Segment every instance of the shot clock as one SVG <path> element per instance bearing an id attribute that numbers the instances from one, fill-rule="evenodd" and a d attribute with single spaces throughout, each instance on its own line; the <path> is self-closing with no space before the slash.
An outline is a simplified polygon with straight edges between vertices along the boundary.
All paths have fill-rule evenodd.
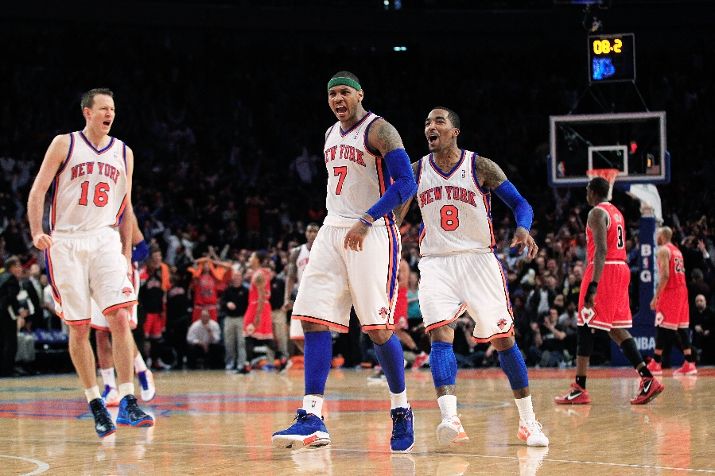
<path id="1" fill-rule="evenodd" d="M 633 32 L 624 34 L 590 35 L 587 42 L 588 54 L 589 83 L 613 82 L 622 81 L 634 81 L 636 76 L 635 71 L 635 41 Z"/>

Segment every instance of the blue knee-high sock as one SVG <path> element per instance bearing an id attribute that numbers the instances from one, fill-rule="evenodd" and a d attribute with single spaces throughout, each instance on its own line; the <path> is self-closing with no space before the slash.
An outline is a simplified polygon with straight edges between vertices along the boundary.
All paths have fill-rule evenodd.
<path id="1" fill-rule="evenodd" d="M 376 353 L 377 359 L 381 366 L 384 373 L 391 393 L 396 394 L 402 393 L 405 389 L 404 360 L 404 356 L 401 345 L 397 336 L 393 334 L 383 345 L 374 344 L 374 348 Z"/>
<path id="2" fill-rule="evenodd" d="M 501 368 L 508 378 L 511 386 L 512 390 L 522 389 L 528 387 L 528 375 L 526 366 L 522 355 L 516 343 L 509 349 L 498 352 L 499 360 Z"/>
<path id="3" fill-rule="evenodd" d="M 432 342 L 430 356 L 430 367 L 433 378 L 435 388 L 439 388 L 448 385 L 456 385 L 457 365 L 456 357 L 454 353 L 452 342 Z"/>
<path id="4" fill-rule="evenodd" d="M 330 331 L 323 331 L 319 332 L 306 332 L 304 343 L 304 361 L 305 395 L 323 395 L 326 383 L 331 366 L 332 350 L 332 337 Z"/>

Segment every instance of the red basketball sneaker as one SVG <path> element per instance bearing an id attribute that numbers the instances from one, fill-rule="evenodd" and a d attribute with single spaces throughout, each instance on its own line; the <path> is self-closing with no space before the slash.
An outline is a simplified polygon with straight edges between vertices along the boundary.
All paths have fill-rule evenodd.
<path id="1" fill-rule="evenodd" d="M 590 404 L 591 402 L 590 396 L 587 390 L 583 388 L 575 382 L 571 383 L 570 391 L 566 394 L 560 397 L 555 397 L 554 400 L 556 404 Z"/>
<path id="2" fill-rule="evenodd" d="M 641 379 L 638 395 L 630 401 L 632 405 L 641 405 L 646 404 L 656 397 L 664 390 L 664 386 L 654 378 L 646 377 Z"/>
<path id="3" fill-rule="evenodd" d="M 661 364 L 657 362 L 653 359 L 651 359 L 649 363 L 647 365 L 648 370 L 654 375 L 662 375 L 662 368 Z"/>
<path id="4" fill-rule="evenodd" d="M 673 376 L 688 376 L 697 374 L 697 369 L 695 363 L 684 361 L 681 367 L 673 372 Z"/>

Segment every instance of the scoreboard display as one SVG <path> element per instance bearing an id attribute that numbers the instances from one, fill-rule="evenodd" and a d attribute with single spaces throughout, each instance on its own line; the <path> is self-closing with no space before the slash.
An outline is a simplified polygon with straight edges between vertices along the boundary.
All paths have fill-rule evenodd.
<path id="1" fill-rule="evenodd" d="M 596 83 L 626 81 L 635 81 L 636 76 L 635 65 L 635 40 L 633 32 L 624 34 L 590 35 L 587 39 L 589 83 Z"/>

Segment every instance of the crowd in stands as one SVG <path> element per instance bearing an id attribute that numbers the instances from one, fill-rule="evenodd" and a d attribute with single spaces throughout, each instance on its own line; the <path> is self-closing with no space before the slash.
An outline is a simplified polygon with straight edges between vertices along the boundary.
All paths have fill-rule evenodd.
<path id="1" fill-rule="evenodd" d="M 287 259 L 291 248 L 304 241 L 305 226 L 324 219 L 325 177 L 322 161 L 322 133 L 334 120 L 325 104 L 325 81 L 339 65 L 350 64 L 364 83 L 368 108 L 386 116 L 401 133 L 413 161 L 425 153 L 421 121 L 436 100 L 458 111 L 462 118 L 461 144 L 497 161 L 535 209 L 533 233 L 541 249 L 536 259 L 528 263 L 508 247 L 515 222 L 506 206 L 494 199 L 495 251 L 505 266 L 515 319 L 517 340 L 531 366 L 569 366 L 575 355 L 576 305 L 585 263 L 585 191 L 551 189 L 545 185 L 549 114 L 565 114 L 575 106 L 583 80 L 554 57 L 543 58 L 552 74 L 533 77 L 523 74 L 524 65 L 535 64 L 526 51 L 479 51 L 480 69 L 489 75 L 463 76 L 462 56 L 442 55 L 441 71 L 454 71 L 438 81 L 425 77 L 432 50 L 426 47 L 409 58 L 298 44 L 293 52 L 240 50 L 240 40 L 223 31 L 184 35 L 179 31 L 140 32 L 137 26 L 128 34 L 107 33 L 88 46 L 83 38 L 63 31 L 38 28 L 34 36 L 9 29 L 0 33 L 3 42 L 14 45 L 3 60 L 13 68 L 0 78 L 0 88 L 9 93 L 0 106 L 0 268 L 5 271 L 12 255 L 20 258 L 23 315 L 7 313 L 6 296 L 1 295 L 3 375 L 47 371 L 34 352 L 55 351 L 63 342 L 61 322 L 54 315 L 43 257 L 32 248 L 26 218 L 26 199 L 43 154 L 55 134 L 82 129 L 79 94 L 90 87 L 108 86 L 114 90 L 118 114 L 112 133 L 132 146 L 136 159 L 133 199 L 140 226 L 154 253 L 142 267 L 139 337 L 155 368 L 209 367 L 246 369 L 243 364 L 261 356 L 269 365 L 293 354 L 281 325 L 276 345 L 251 341 L 239 310 L 234 307 L 248 288 L 252 274 L 248 260 L 256 249 L 266 252 L 262 265 L 271 272 L 273 322 L 289 319 L 282 310 Z M 657 70 L 653 53 L 645 50 L 639 60 L 646 66 L 638 81 L 651 109 L 668 111 L 668 147 L 673 158 L 672 183 L 660 187 L 665 222 L 675 229 L 674 241 L 684 253 L 691 308 L 691 327 L 702 363 L 715 363 L 715 219 L 712 181 L 715 165 L 707 154 L 708 125 L 713 123 L 715 51 L 702 46 L 687 58 L 660 56 Z M 418 209 L 414 203 L 402 227 L 403 246 L 410 269 L 409 328 L 421 350 L 430 350 L 421 325 L 418 301 Z M 461 318 L 454 346 L 462 367 L 497 366 L 495 349 L 469 339 L 471 319 Z M 630 227 L 627 244 L 632 271 L 632 296 L 638 296 L 638 204 L 617 191 L 613 201 L 623 210 Z M 370 361 L 369 349 L 353 326 L 349 336 L 337 336 L 335 348 L 347 367 Z M 165 328 L 146 335 L 143 327 L 147 314 L 165 314 Z M 111 60 L 87 72 L 85 58 L 111 54 Z M 593 359 L 608 362 L 610 351 L 605 338 Z M 258 67 L 268 53 L 280 66 L 280 76 L 274 68 Z M 9 347 L 6 329 L 17 329 L 17 347 Z M 84 55 L 65 55 L 55 46 L 70 51 L 85 51 Z M 229 63 L 212 60 L 221 57 L 238 59 Z"/>

